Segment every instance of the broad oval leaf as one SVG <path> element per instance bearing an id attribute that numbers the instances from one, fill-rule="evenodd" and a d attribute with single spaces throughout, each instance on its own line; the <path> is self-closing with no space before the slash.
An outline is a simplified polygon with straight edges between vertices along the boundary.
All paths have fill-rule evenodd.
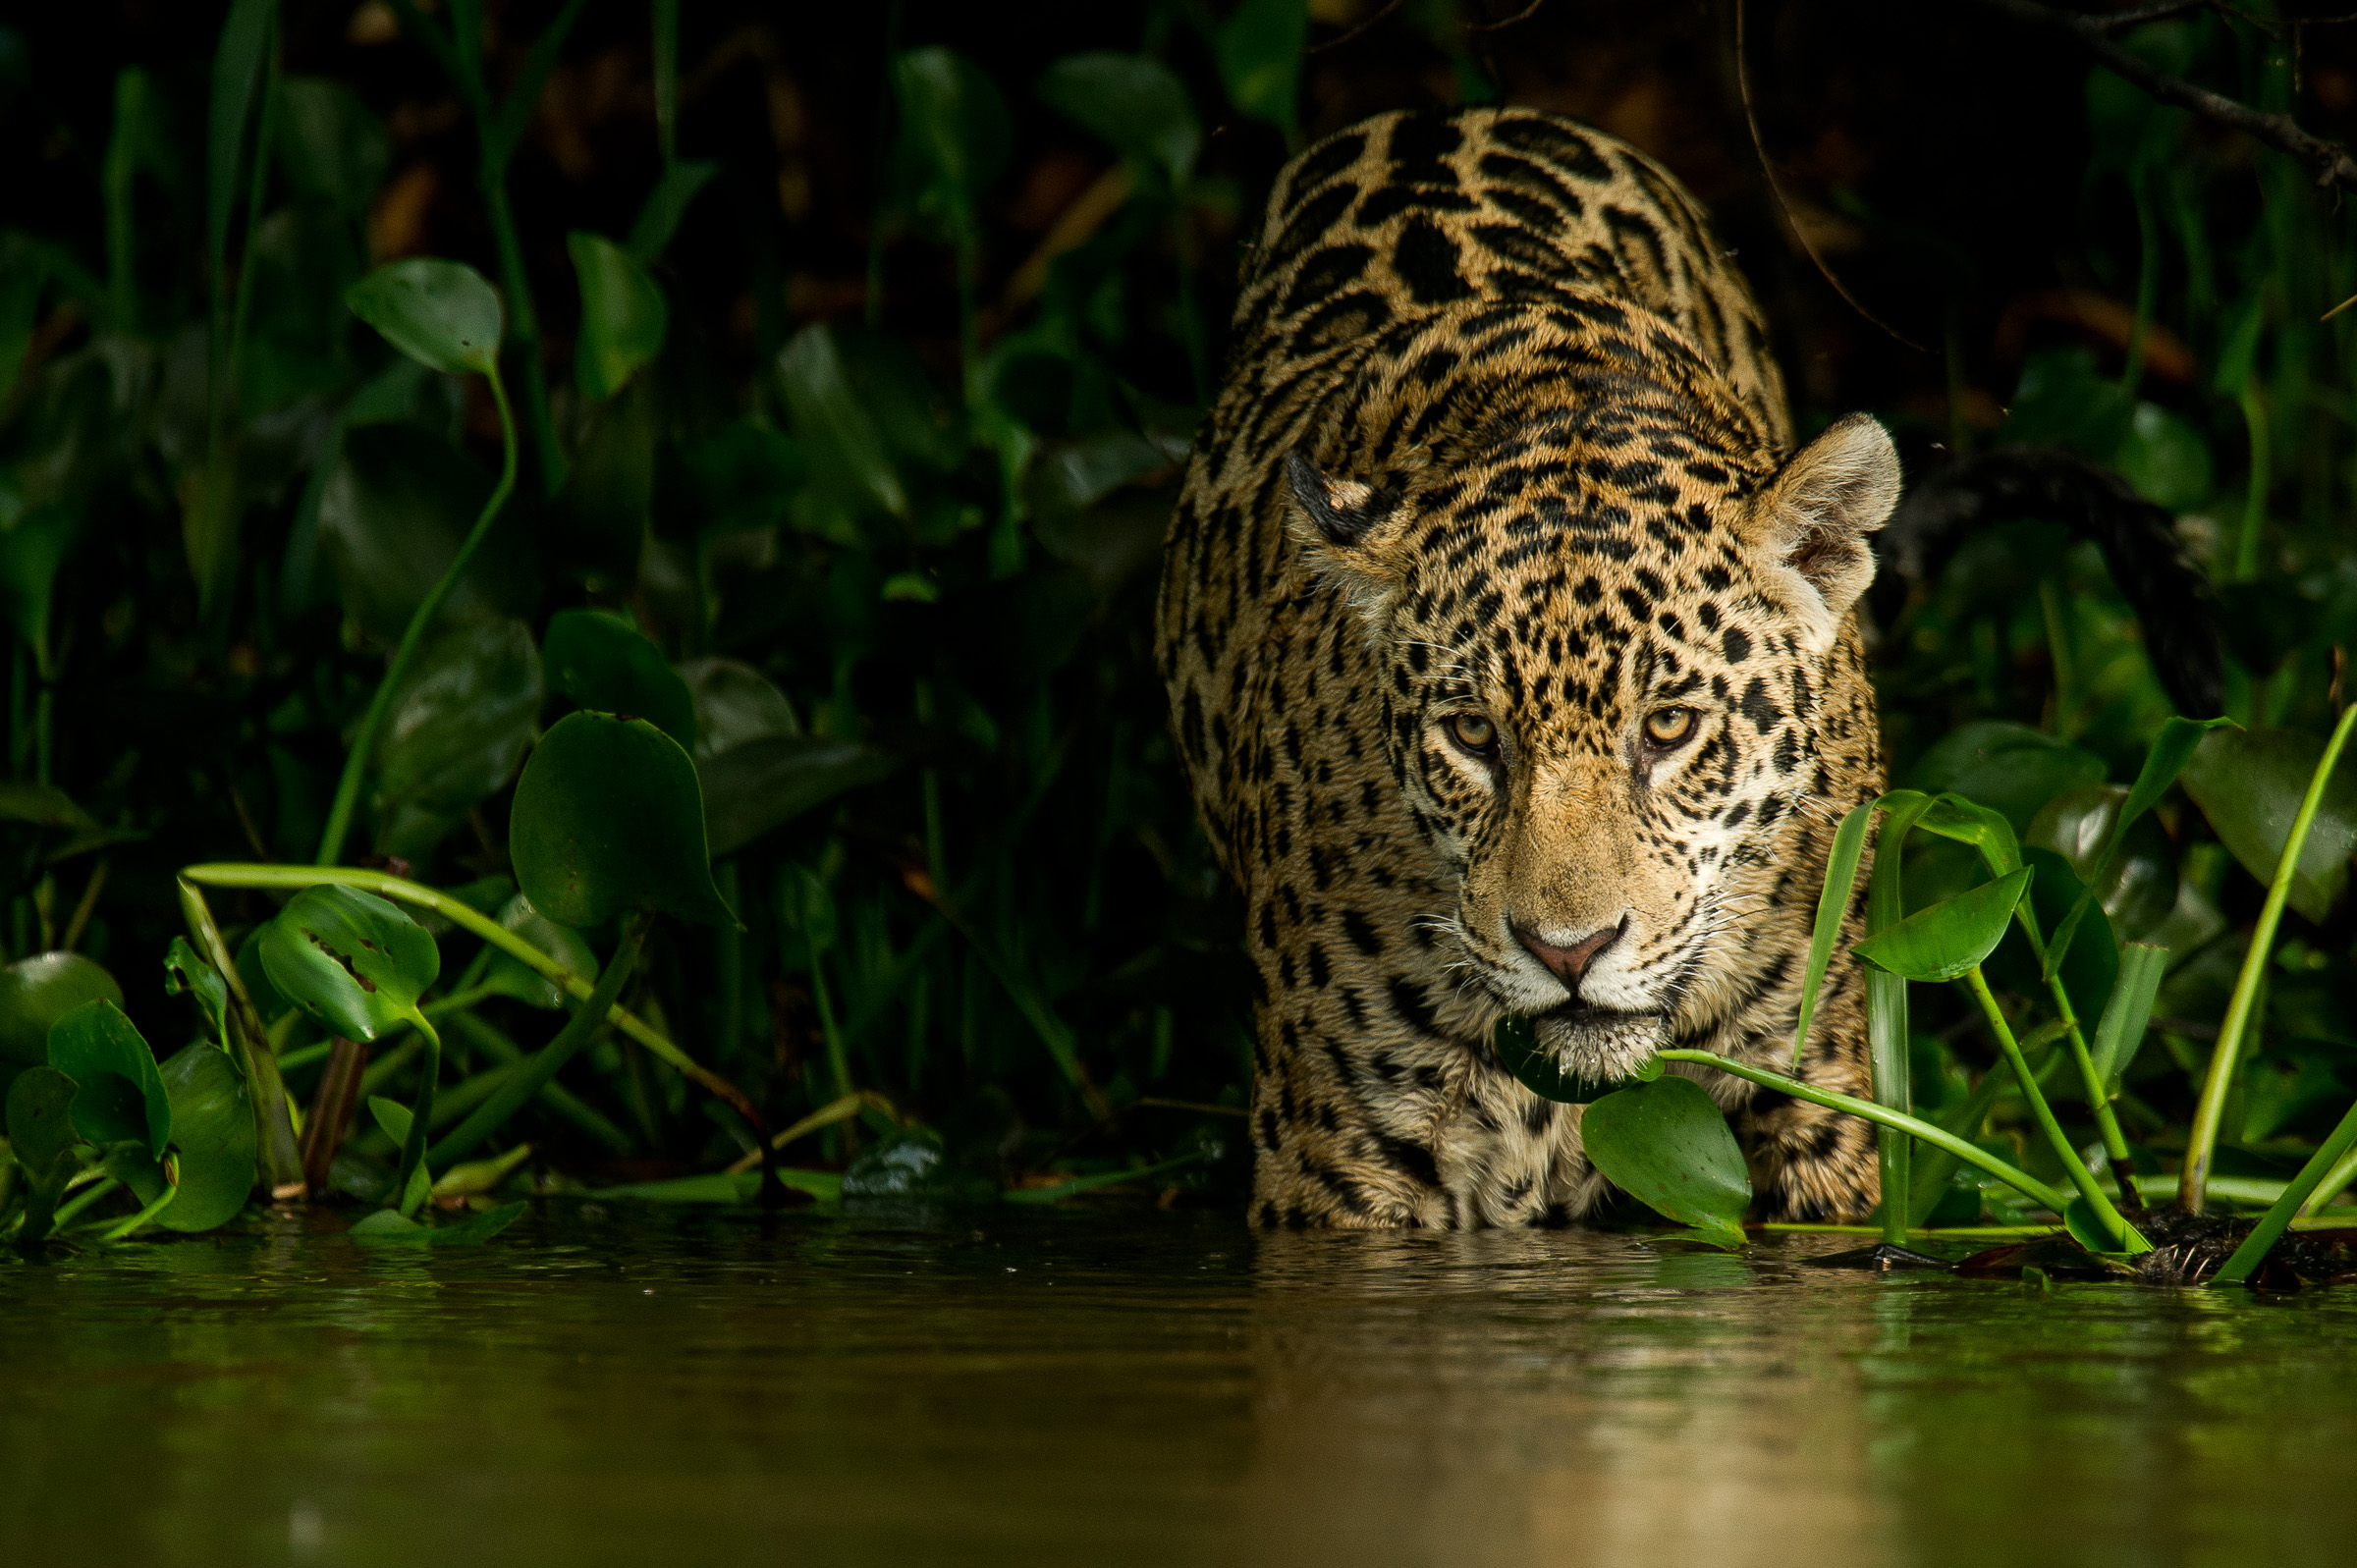
<path id="1" fill-rule="evenodd" d="M 562 963 L 585 981 L 594 981 L 599 969 L 594 953 L 580 933 L 543 917 L 526 895 L 519 892 L 498 912 L 499 923 Z M 565 1007 L 568 996 L 541 973 L 506 951 L 495 949 L 481 982 L 499 994 L 545 1011 Z"/>
<path id="2" fill-rule="evenodd" d="M 668 664 L 655 644 L 627 622 L 599 610 L 562 610 L 552 617 L 543 640 L 542 660 L 551 688 L 582 708 L 646 719 L 686 748 L 696 744 L 695 706 L 685 681 Z"/>
<path id="3" fill-rule="evenodd" d="M 693 754 L 699 765 L 749 741 L 776 737 L 798 737 L 803 730 L 790 699 L 769 677 L 750 665 L 732 659 L 713 657 L 685 662 L 674 668 L 690 694 L 695 720 Z"/>
<path id="4" fill-rule="evenodd" d="M 1935 743 L 1917 762 L 1907 783 L 1932 794 L 1947 790 L 1998 810 L 2018 833 L 2047 801 L 2067 790 L 2103 783 L 2108 769 L 2101 758 L 2040 730 L 2014 723 L 1991 721 L 1964 725 Z"/>
<path id="5" fill-rule="evenodd" d="M 541 661 L 527 624 L 511 617 L 449 630 L 424 648 L 388 711 L 376 753 L 375 804 L 379 819 L 378 849 L 385 853 L 408 854 L 429 848 L 453 821 L 511 780 L 527 749 L 545 697 Z"/>
<path id="6" fill-rule="evenodd" d="M 647 721 L 585 711 L 567 716 L 547 732 L 522 771 L 512 809 L 510 848 L 520 886 L 539 911 L 561 925 L 587 929 L 627 910 L 662 911 L 694 921 L 734 927 L 738 922 L 712 883 L 706 846 L 701 793 L 693 763 L 675 739 Z"/>
<path id="7" fill-rule="evenodd" d="M 504 330 L 504 312 L 496 292 L 480 274 L 465 264 L 437 258 L 410 258 L 377 268 L 348 290 L 345 300 L 354 313 L 378 330 L 394 347 L 429 368 L 449 374 L 487 373 L 494 369 Z"/>
<path id="8" fill-rule="evenodd" d="M 1581 1116 L 1580 1133 L 1584 1154 L 1615 1185 L 1667 1217 L 1694 1226 L 1723 1243 L 1741 1244 L 1740 1219 L 1753 1195 L 1742 1153 L 1722 1112 L 1706 1090 L 1689 1078 L 1668 1073 L 1655 1081 L 1632 1085 L 1597 1100 Z"/>
<path id="9" fill-rule="evenodd" d="M 266 927 L 260 950 L 264 969 L 280 992 L 328 1029 L 358 1041 L 371 1041 L 415 1016 L 415 1002 L 439 974 L 439 952 L 432 937 L 393 903 L 358 890 L 333 885 L 305 889 Z"/>
<path id="10" fill-rule="evenodd" d="M 2124 835 L 2117 829 L 2131 792 L 2126 786 L 2102 785 L 2067 792 L 2049 802 L 2032 821 L 2023 838 L 2026 846 L 2051 850 L 2060 855 L 2082 887 L 2103 868 L 2114 838 L 2119 843 L 2097 884 L 2095 901 L 2120 933 L 2131 940 L 2145 935 L 2168 917 L 2175 905 L 2179 879 L 2175 852 L 2160 823 L 2146 813 L 2128 824 Z M 2058 942 L 2067 910 L 2049 925 Z"/>
<path id="11" fill-rule="evenodd" d="M 1594 1078 L 1562 1070 L 1557 1054 L 1547 1049 L 1538 1038 L 1534 1019 L 1510 1015 L 1500 1020 L 1494 1034 L 1494 1045 L 1501 1063 L 1515 1080 L 1543 1099 L 1558 1103 L 1585 1105 L 1617 1091 L 1637 1080 L 1626 1078 Z M 1658 1074 L 1658 1062 L 1652 1064 Z"/>
<path id="12" fill-rule="evenodd" d="M 578 279 L 582 311 L 575 363 L 576 385 L 585 398 L 602 401 L 618 392 L 635 371 L 661 351 L 668 326 L 668 305 L 663 293 L 630 251 L 595 234 L 576 230 L 568 236 L 567 245 Z"/>
<path id="13" fill-rule="evenodd" d="M 2306 789 L 2326 747 L 2321 737 L 2290 730 L 2219 729 L 2205 734 L 2184 769 L 2181 782 L 2229 851 L 2263 886 L 2271 885 Z M 2351 851 L 2357 851 L 2357 760 L 2345 753 L 2327 788 L 2294 871 L 2289 895 L 2290 904 L 2310 921 L 2323 921 L 2347 890 Z"/>
<path id="14" fill-rule="evenodd" d="M 105 1000 L 120 1007 L 125 997 L 111 975 L 96 962 L 80 954 L 58 951 L 34 955 L 0 968 L 0 1063 L 30 1065 L 46 1062 L 49 1030 L 60 1018 L 88 1001 Z"/>
<path id="15" fill-rule="evenodd" d="M 344 609 L 374 641 L 389 647 L 401 638 L 415 609 L 456 558 L 463 538 L 492 490 L 492 479 L 442 437 L 408 424 L 382 423 L 349 431 L 319 493 L 316 546 L 334 572 Z M 538 583 L 523 512 L 504 513 L 441 608 L 440 621 L 455 623 L 537 613 Z"/>
<path id="16" fill-rule="evenodd" d="M 1914 981 L 1942 981 L 1956 978 L 1982 962 L 2002 938 L 2031 876 L 2031 867 L 2025 867 L 1919 911 L 1884 931 L 1859 942 L 1853 950 L 1858 956 L 1887 971 Z"/>
<path id="17" fill-rule="evenodd" d="M 172 1105 L 172 1146 L 178 1157 L 179 1196 L 156 1217 L 159 1224 L 173 1231 L 193 1232 L 212 1229 L 241 1212 L 256 1179 L 256 1131 L 247 1087 L 228 1054 L 207 1044 L 191 1044 L 162 1064 L 160 1077 Z"/>
<path id="18" fill-rule="evenodd" d="M 29 1170 L 38 1173 L 71 1151 L 80 1140 L 70 1112 L 80 1087 L 68 1074 L 43 1064 L 18 1073 L 9 1090 L 6 1111 L 7 1131 L 11 1154 Z"/>
<path id="19" fill-rule="evenodd" d="M 87 1001 L 59 1019 L 51 1029 L 47 1047 L 50 1065 L 72 1077 L 80 1087 L 71 1111 L 75 1128 L 85 1140 L 102 1145 L 136 1140 L 159 1160 L 173 1135 L 173 1112 L 153 1054 L 131 1021 L 111 1000 Z"/>
<path id="20" fill-rule="evenodd" d="M 711 855 L 723 859 L 789 821 L 850 788 L 883 779 L 898 765 L 894 756 L 858 740 L 804 735 L 768 737 L 740 744 L 698 765 L 708 812 Z"/>
<path id="21" fill-rule="evenodd" d="M 1201 130 L 1182 81 L 1171 70 L 1147 56 L 1101 51 L 1069 55 L 1053 63 L 1039 81 L 1039 97 L 1135 162 L 1157 169 L 1175 185 L 1185 182 L 1201 146 Z"/>

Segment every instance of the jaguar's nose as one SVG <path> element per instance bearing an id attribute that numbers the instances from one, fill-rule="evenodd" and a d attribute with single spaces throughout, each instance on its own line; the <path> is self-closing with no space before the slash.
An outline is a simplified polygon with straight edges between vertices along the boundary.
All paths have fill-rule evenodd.
<path id="1" fill-rule="evenodd" d="M 1520 927 L 1515 927 L 1514 934 L 1524 946 L 1576 997 L 1582 977 L 1596 958 L 1615 943 L 1626 931 L 1627 919 L 1625 913 L 1616 925 L 1602 929 L 1567 946 L 1547 944 Z"/>

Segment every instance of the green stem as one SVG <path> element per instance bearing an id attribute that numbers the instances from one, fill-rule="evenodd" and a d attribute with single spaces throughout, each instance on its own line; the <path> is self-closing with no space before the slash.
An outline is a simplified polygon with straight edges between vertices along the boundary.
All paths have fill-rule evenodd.
<path id="1" fill-rule="evenodd" d="M 538 325 L 520 239 L 504 182 L 504 166 L 490 167 L 487 159 L 482 175 L 482 190 L 495 241 L 510 325 L 508 351 L 521 371 L 526 422 L 529 427 L 544 497 L 553 497 L 563 486 L 570 467 L 555 435 L 544 365 L 541 358 Z M 508 422 L 504 397 L 502 403 L 503 426 Z"/>
<path id="2" fill-rule="evenodd" d="M 411 1179 L 425 1159 L 431 1118 L 438 1083 L 441 1050 L 439 1035 L 421 1013 L 412 1012 L 411 1020 L 423 1042 L 425 1062 L 421 1084 L 411 1108 L 411 1120 L 393 1185 L 393 1202 L 405 1217 L 412 1214 L 421 1198 L 411 1197 Z"/>
<path id="3" fill-rule="evenodd" d="M 1908 983 L 1903 977 L 1870 968 L 1865 976 L 1873 1099 L 1893 1110 L 1910 1111 L 1912 1105 Z M 1903 1247 L 1907 1238 L 1911 1193 L 1911 1139 L 1888 1126 L 1877 1132 L 1882 1239 L 1890 1245 Z M 1916 812 L 1904 808 L 1887 815 L 1869 886 L 1867 924 L 1869 932 L 1880 932 L 1902 919 L 1899 848 Z"/>
<path id="4" fill-rule="evenodd" d="M 2123 1193 L 2132 1195 L 2130 1152 L 2111 1106 L 2110 1092 L 2094 1062 L 2092 1054 L 2059 974 L 2049 978 L 2047 983 L 2060 1021 L 2064 1024 L 2068 1053 L 2075 1065 L 2116 1181 L 2121 1182 Z"/>
<path id="5" fill-rule="evenodd" d="M 2121 1217 L 2081 1161 L 2057 1121 L 1978 966 L 1973 966 L 1966 978 L 2035 1116 L 2082 1199 L 2097 1216 L 2122 1251 L 2133 1254 L 2151 1251 L 2151 1244 Z"/>
<path id="6" fill-rule="evenodd" d="M 2340 754 L 2357 720 L 2357 704 L 2343 711 L 2305 792 L 2254 929 L 2212 1056 L 2189 1133 L 2180 1178 L 2178 1206 L 2190 1214 L 2202 1213 L 2205 1188 L 2228 1094 L 2235 1080 L 2239 1048 L 2254 1015 L 2268 960 L 2303 849 Z"/>
<path id="7" fill-rule="evenodd" d="M 201 892 L 185 876 L 176 881 L 184 918 L 198 950 L 222 977 L 231 999 L 227 1019 L 228 1046 L 247 1083 L 256 1127 L 257 1151 L 261 1173 L 274 1195 L 301 1190 L 303 1175 L 300 1151 L 284 1082 L 268 1035 Z"/>
<path id="8" fill-rule="evenodd" d="M 216 391 L 209 404 L 208 434 L 208 481 L 219 471 L 218 458 L 232 410 L 238 406 L 240 364 L 249 322 L 257 269 L 253 262 L 254 238 L 262 219 L 270 169 L 271 146 L 275 128 L 281 62 L 280 23 L 273 19 L 268 68 L 262 84 L 247 208 L 247 220 L 228 339 L 222 361 L 217 366 Z"/>
<path id="9" fill-rule="evenodd" d="M 482 544 L 514 487 L 518 469 L 518 441 L 511 405 L 496 366 L 486 374 L 501 419 L 503 434 L 503 465 L 499 481 L 454 559 L 415 610 L 362 719 L 343 770 L 316 859 L 317 866 L 330 867 L 340 860 L 377 733 L 403 681 L 441 607 Z"/>
<path id="10" fill-rule="evenodd" d="M 56 1235 L 64 1229 L 67 1223 L 91 1206 L 99 1199 L 116 1189 L 120 1184 L 114 1177 L 101 1177 L 73 1200 L 58 1207 L 51 1217 L 47 1234 Z"/>
<path id="11" fill-rule="evenodd" d="M 838 1025 L 824 972 L 823 952 L 814 947 L 811 954 L 811 991 L 839 1098 L 853 1095 L 844 1035 Z"/>
<path id="12" fill-rule="evenodd" d="M 136 1214 L 113 1223 L 98 1233 L 95 1239 L 101 1242 L 110 1242 L 123 1239 L 157 1217 L 178 1196 L 180 1188 L 176 1186 L 167 1186 L 163 1193 Z"/>
<path id="13" fill-rule="evenodd" d="M 2311 1217 L 2323 1209 L 2357 1177 L 2357 1147 L 2352 1147 L 2325 1176 L 2309 1199 L 2302 1206 L 2299 1217 Z"/>
<path id="14" fill-rule="evenodd" d="M 1657 1054 L 1662 1060 L 1699 1063 L 1803 1101 L 1849 1113 L 1883 1126 L 1895 1128 L 1984 1170 L 2058 1215 L 2068 1206 L 2068 1196 L 1945 1129 L 1907 1113 L 1705 1051 L 1668 1048 Z"/>
<path id="15" fill-rule="evenodd" d="M 2213 1283 L 2240 1283 L 2257 1268 L 2286 1228 L 2324 1182 L 2326 1175 L 2357 1150 L 2357 1105 L 2352 1105 L 2330 1136 L 2214 1277 Z"/>
<path id="16" fill-rule="evenodd" d="M 627 1157 L 636 1152 L 636 1146 L 622 1129 L 562 1086 L 552 1082 L 540 1089 L 539 1101 L 619 1157 Z M 471 1044 L 503 1065 L 522 1060 L 527 1054 L 503 1032 L 473 1012 L 462 1012 L 453 1017 L 453 1026 L 467 1037 Z"/>

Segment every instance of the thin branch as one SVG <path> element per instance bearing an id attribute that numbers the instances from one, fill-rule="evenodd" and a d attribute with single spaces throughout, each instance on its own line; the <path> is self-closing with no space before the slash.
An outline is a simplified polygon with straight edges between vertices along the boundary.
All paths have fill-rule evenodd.
<path id="1" fill-rule="evenodd" d="M 1792 233 L 1827 283 L 1859 315 L 1898 343 L 1920 353 L 1930 351 L 1896 331 L 1857 299 L 1832 270 L 1799 221 L 1795 217 L 1767 151 L 1754 104 L 1748 75 L 1746 39 L 1746 8 L 1743 0 L 1735 0 L 1735 63 L 1739 91 L 1752 143 L 1770 190 Z"/>
<path id="2" fill-rule="evenodd" d="M 1404 0 L 1389 0 L 1372 15 L 1336 37 L 1305 49 L 1304 54 L 1316 54 L 1339 47 L 1362 35 L 1398 10 Z"/>
<path id="3" fill-rule="evenodd" d="M 1502 30 L 1529 20 L 1544 6 L 1545 0 L 1530 0 L 1529 4 L 1520 12 L 1511 17 L 1493 22 L 1461 24 L 1464 30 L 1481 32 Z"/>
<path id="4" fill-rule="evenodd" d="M 2140 87 L 2157 100 L 2189 110 L 2205 120 L 2249 135 L 2311 166 L 2317 186 L 2357 190 L 2357 163 L 2342 144 L 2310 135 L 2288 115 L 2262 112 L 2162 71 L 2106 37 L 2105 19 L 2057 10 L 2032 0 L 1976 0 L 1980 5 L 2070 34 L 2100 64 Z"/>
<path id="5" fill-rule="evenodd" d="M 2085 19 L 2097 28 L 2106 32 L 2122 31 L 2144 25 L 2210 8 L 2211 0 L 2162 0 L 2162 3 L 2150 4 L 2130 10 L 2093 15 Z"/>

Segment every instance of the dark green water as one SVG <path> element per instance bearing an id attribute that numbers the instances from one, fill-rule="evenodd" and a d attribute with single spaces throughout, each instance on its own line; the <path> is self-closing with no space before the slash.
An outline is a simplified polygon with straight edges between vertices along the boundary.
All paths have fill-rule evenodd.
<path id="1" fill-rule="evenodd" d="M 1799 1267 L 1828 1242 L 1769 1242 L 1743 1260 L 1588 1233 L 1255 1235 L 1224 1216 L 994 1211 L 956 1224 L 565 1205 L 528 1217 L 489 1248 L 434 1253 L 371 1251 L 282 1218 L 269 1233 L 0 1263 L 0 1562 L 107 1564 L 1122 1563 L 1385 1564 L 2346 1563 L 2357 1559 L 2357 1288 L 2263 1302 L 2240 1293 L 2064 1284 L 2050 1295 L 1935 1275 L 1867 1276 Z"/>

